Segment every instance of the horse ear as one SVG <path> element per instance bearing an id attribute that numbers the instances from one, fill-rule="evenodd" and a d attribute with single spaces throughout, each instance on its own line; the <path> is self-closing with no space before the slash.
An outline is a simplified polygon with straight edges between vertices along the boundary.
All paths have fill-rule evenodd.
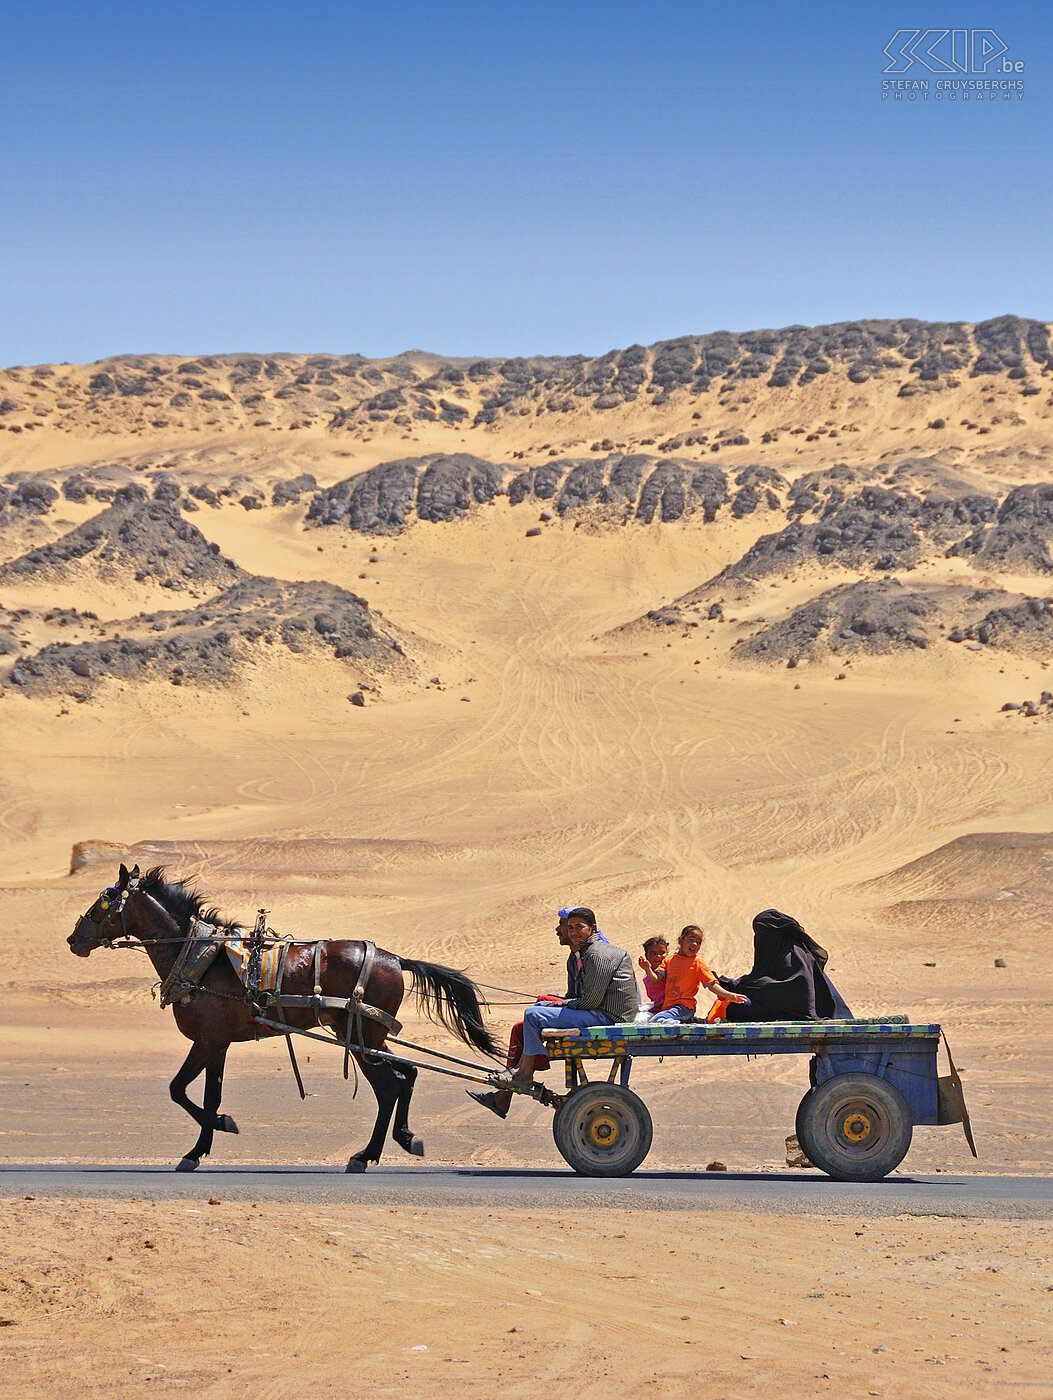
<path id="1" fill-rule="evenodd" d="M 137 863 L 133 867 L 131 874 L 132 878 L 139 879 L 140 875 L 140 869 Z"/>
<path id="2" fill-rule="evenodd" d="M 125 865 L 121 862 L 119 869 L 118 888 L 123 890 L 127 886 L 129 879 L 129 871 Z"/>

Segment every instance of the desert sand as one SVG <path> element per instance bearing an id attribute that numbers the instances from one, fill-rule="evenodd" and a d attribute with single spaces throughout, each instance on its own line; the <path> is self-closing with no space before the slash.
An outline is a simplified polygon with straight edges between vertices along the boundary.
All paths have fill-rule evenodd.
<path id="1" fill-rule="evenodd" d="M 780 1221 L 707 1214 L 409 1211 L 343 1204 L 314 1208 L 209 1201 L 204 1193 L 197 1203 L 18 1201 L 6 1212 L 0 1317 L 7 1325 L 0 1395 L 12 1397 L 198 1395 L 217 1400 L 358 1392 L 387 1396 L 534 1396 L 573 1388 L 589 1400 L 614 1393 L 659 1396 L 928 1397 L 1047 1392 L 1050 1360 L 1048 1261 L 1052 1242 L 1048 1224 L 907 1218 Z"/>
<path id="2" fill-rule="evenodd" d="M 72 472 L 107 490 L 170 478 L 198 508 L 183 516 L 239 570 L 292 584 L 318 581 L 358 597 L 402 648 L 397 662 L 270 644 L 241 649 L 225 683 L 177 683 L 156 669 L 59 686 L 12 683 L 8 666 L 62 640 L 101 646 L 136 618 L 215 601 L 214 584 L 190 582 L 184 593 L 91 555 L 3 577 L 0 801 L 0 1094 L 4 1161 L 177 1161 L 194 1136 L 165 1089 L 185 1050 L 140 954 L 102 951 L 75 962 L 63 940 L 125 854 L 194 880 L 224 912 L 248 920 L 264 905 L 275 929 L 302 937 L 368 937 L 397 952 L 463 967 L 481 982 L 528 994 L 562 988 L 553 911 L 571 900 L 595 907 L 608 937 L 635 952 L 650 933 L 703 923 L 707 961 L 731 975 L 749 968 L 752 914 L 773 904 L 795 915 L 831 952 L 830 973 L 858 1015 L 898 1012 L 943 1024 L 963 1074 L 981 1157 L 974 1164 L 958 1128 L 919 1129 L 903 1169 L 1047 1174 L 1053 1169 L 1049 917 L 1053 893 L 1053 757 L 1048 706 L 1053 640 L 1019 631 L 1006 641 L 841 647 L 836 632 L 799 658 L 746 656 L 734 646 L 840 584 L 875 579 L 1046 599 L 1049 578 L 1022 555 L 947 554 L 942 539 L 908 562 L 836 554 L 719 586 L 724 618 L 709 621 L 706 583 L 787 522 L 786 488 L 773 506 L 651 521 L 499 494 L 440 521 L 413 517 L 389 534 L 306 526 L 313 493 L 397 458 L 469 452 L 507 472 L 632 451 L 718 466 L 730 480 L 752 463 L 772 467 L 788 485 L 841 464 L 882 482 L 910 461 L 995 499 L 1050 481 L 1053 443 L 1045 362 L 1032 356 L 1024 383 L 1009 364 L 900 393 L 910 368 L 851 383 L 840 364 L 804 385 L 715 389 L 520 415 L 515 398 L 491 422 L 373 419 L 359 406 L 312 418 L 302 406 L 261 427 L 236 405 L 228 360 L 202 361 L 198 381 L 228 395 L 173 422 L 132 396 L 88 387 L 115 365 L 11 371 L 0 387 L 43 426 L 0 435 L 2 485 L 51 484 L 57 497 L 45 511 L 0 510 L 0 567 L 61 539 L 108 507 L 107 497 L 62 492 Z M 485 1222 L 435 1210 L 409 1218 L 344 1206 L 297 1223 L 290 1207 L 230 1208 L 29 1202 L 8 1213 L 1 1304 L 18 1375 L 0 1394 L 85 1393 L 79 1358 L 97 1358 L 99 1393 L 300 1394 L 287 1354 L 298 1351 L 312 1383 L 344 1390 L 351 1365 L 381 1395 L 523 1393 L 573 1372 L 585 1394 L 648 1386 L 659 1394 L 753 1395 L 783 1376 L 785 1394 L 953 1395 L 1006 1381 L 1035 1386 L 1049 1375 L 1049 1314 L 1039 1228 L 933 1220 L 849 1226 L 800 1221 L 498 1214 Z M 649 1167 L 778 1167 L 807 1069 L 790 1057 L 742 1064 L 644 1066 L 637 1075 L 657 1125 Z M 304 1067 L 312 1097 L 300 1105 L 279 1047 L 237 1047 L 228 1063 L 225 1104 L 243 1131 L 217 1141 L 214 1161 L 342 1163 L 369 1135 L 372 1098 L 342 1084 L 338 1055 L 319 1048 Z M 523 1102 L 502 1125 L 471 1103 L 453 1081 L 420 1082 L 411 1118 L 433 1163 L 558 1165 L 544 1110 Z M 278 1249 L 305 1319 L 275 1340 L 244 1263 L 265 1267 Z M 378 1223 L 398 1241 L 390 1258 L 344 1258 Z M 457 1045 L 410 1012 L 407 1032 L 450 1051 Z M 272 505 L 274 485 L 311 473 L 301 498 Z M 498 1032 L 518 1017 L 513 997 L 492 991 Z M 727 427 L 748 439 L 710 452 Z M 839 1300 L 838 1268 L 861 1279 Z M 1005 1332 L 976 1323 L 997 1305 Z M 679 603 L 675 626 L 646 616 Z M 327 1318 L 346 1349 L 326 1350 Z"/>

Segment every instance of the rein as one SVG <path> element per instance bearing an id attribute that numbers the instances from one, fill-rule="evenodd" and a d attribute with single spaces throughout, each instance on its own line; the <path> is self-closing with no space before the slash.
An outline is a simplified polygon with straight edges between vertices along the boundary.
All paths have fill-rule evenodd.
<path id="1" fill-rule="evenodd" d="M 186 933 L 174 937 L 145 939 L 128 935 L 125 921 L 125 907 L 128 897 L 138 889 L 139 881 L 133 876 L 126 887 L 118 892 L 116 912 L 120 919 L 123 938 L 100 939 L 100 945 L 110 949 L 120 948 L 144 951 L 149 947 L 183 945 L 192 934 L 189 928 Z M 477 981 L 475 985 L 484 990 L 496 991 L 513 997 L 525 1003 L 533 1003 L 537 995 Z M 319 940 L 283 938 L 266 941 L 269 946 L 282 945 L 287 947 L 316 945 Z M 100 929 L 104 921 L 91 920 L 90 911 L 82 917 Z M 199 986 L 199 990 L 222 996 L 230 995 Z M 356 988 L 357 999 L 361 1001 L 362 991 Z M 491 1005 L 513 1005 L 517 1003 L 487 1003 Z M 112 917 L 107 907 L 107 918 Z"/>

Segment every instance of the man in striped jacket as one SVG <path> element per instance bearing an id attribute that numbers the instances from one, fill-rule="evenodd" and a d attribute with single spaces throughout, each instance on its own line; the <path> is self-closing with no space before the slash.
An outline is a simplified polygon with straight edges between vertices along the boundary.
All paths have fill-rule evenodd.
<path id="1" fill-rule="evenodd" d="M 536 1005 L 527 1009 L 523 1019 L 523 1054 L 516 1068 L 494 1077 L 498 1083 L 528 1084 L 533 1081 L 536 1061 L 546 1057 L 540 1031 L 547 1028 L 587 1027 L 632 1022 L 639 1010 L 639 994 L 631 957 L 627 952 L 599 939 L 594 912 L 584 906 L 568 910 L 566 918 L 566 941 L 569 948 L 567 994 L 561 1001 Z M 506 1117 L 513 1095 L 507 1088 L 493 1093 L 468 1093 L 474 1098 L 502 1118 Z"/>

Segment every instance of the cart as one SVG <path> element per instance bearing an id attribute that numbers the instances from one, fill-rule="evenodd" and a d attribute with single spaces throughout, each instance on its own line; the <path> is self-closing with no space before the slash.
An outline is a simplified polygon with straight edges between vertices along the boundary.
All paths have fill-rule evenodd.
<path id="1" fill-rule="evenodd" d="M 646 1104 L 629 1086 L 633 1060 L 643 1058 L 808 1054 L 810 1086 L 796 1113 L 796 1136 L 808 1160 L 836 1180 L 868 1182 L 882 1179 L 899 1165 L 910 1147 L 914 1125 L 961 1124 L 973 1155 L 977 1156 L 960 1078 L 947 1045 L 948 1075 L 937 1073 L 937 1055 L 942 1034 L 939 1024 L 913 1024 L 900 1014 L 883 1018 L 816 1022 L 615 1025 L 541 1032 L 549 1059 L 565 1062 L 567 1094 L 558 1099 L 553 1132 L 558 1151 L 577 1173 L 590 1176 L 625 1176 L 642 1164 L 651 1146 L 653 1126 Z M 612 1062 L 606 1080 L 589 1080 L 585 1066 L 604 1059 Z"/>

